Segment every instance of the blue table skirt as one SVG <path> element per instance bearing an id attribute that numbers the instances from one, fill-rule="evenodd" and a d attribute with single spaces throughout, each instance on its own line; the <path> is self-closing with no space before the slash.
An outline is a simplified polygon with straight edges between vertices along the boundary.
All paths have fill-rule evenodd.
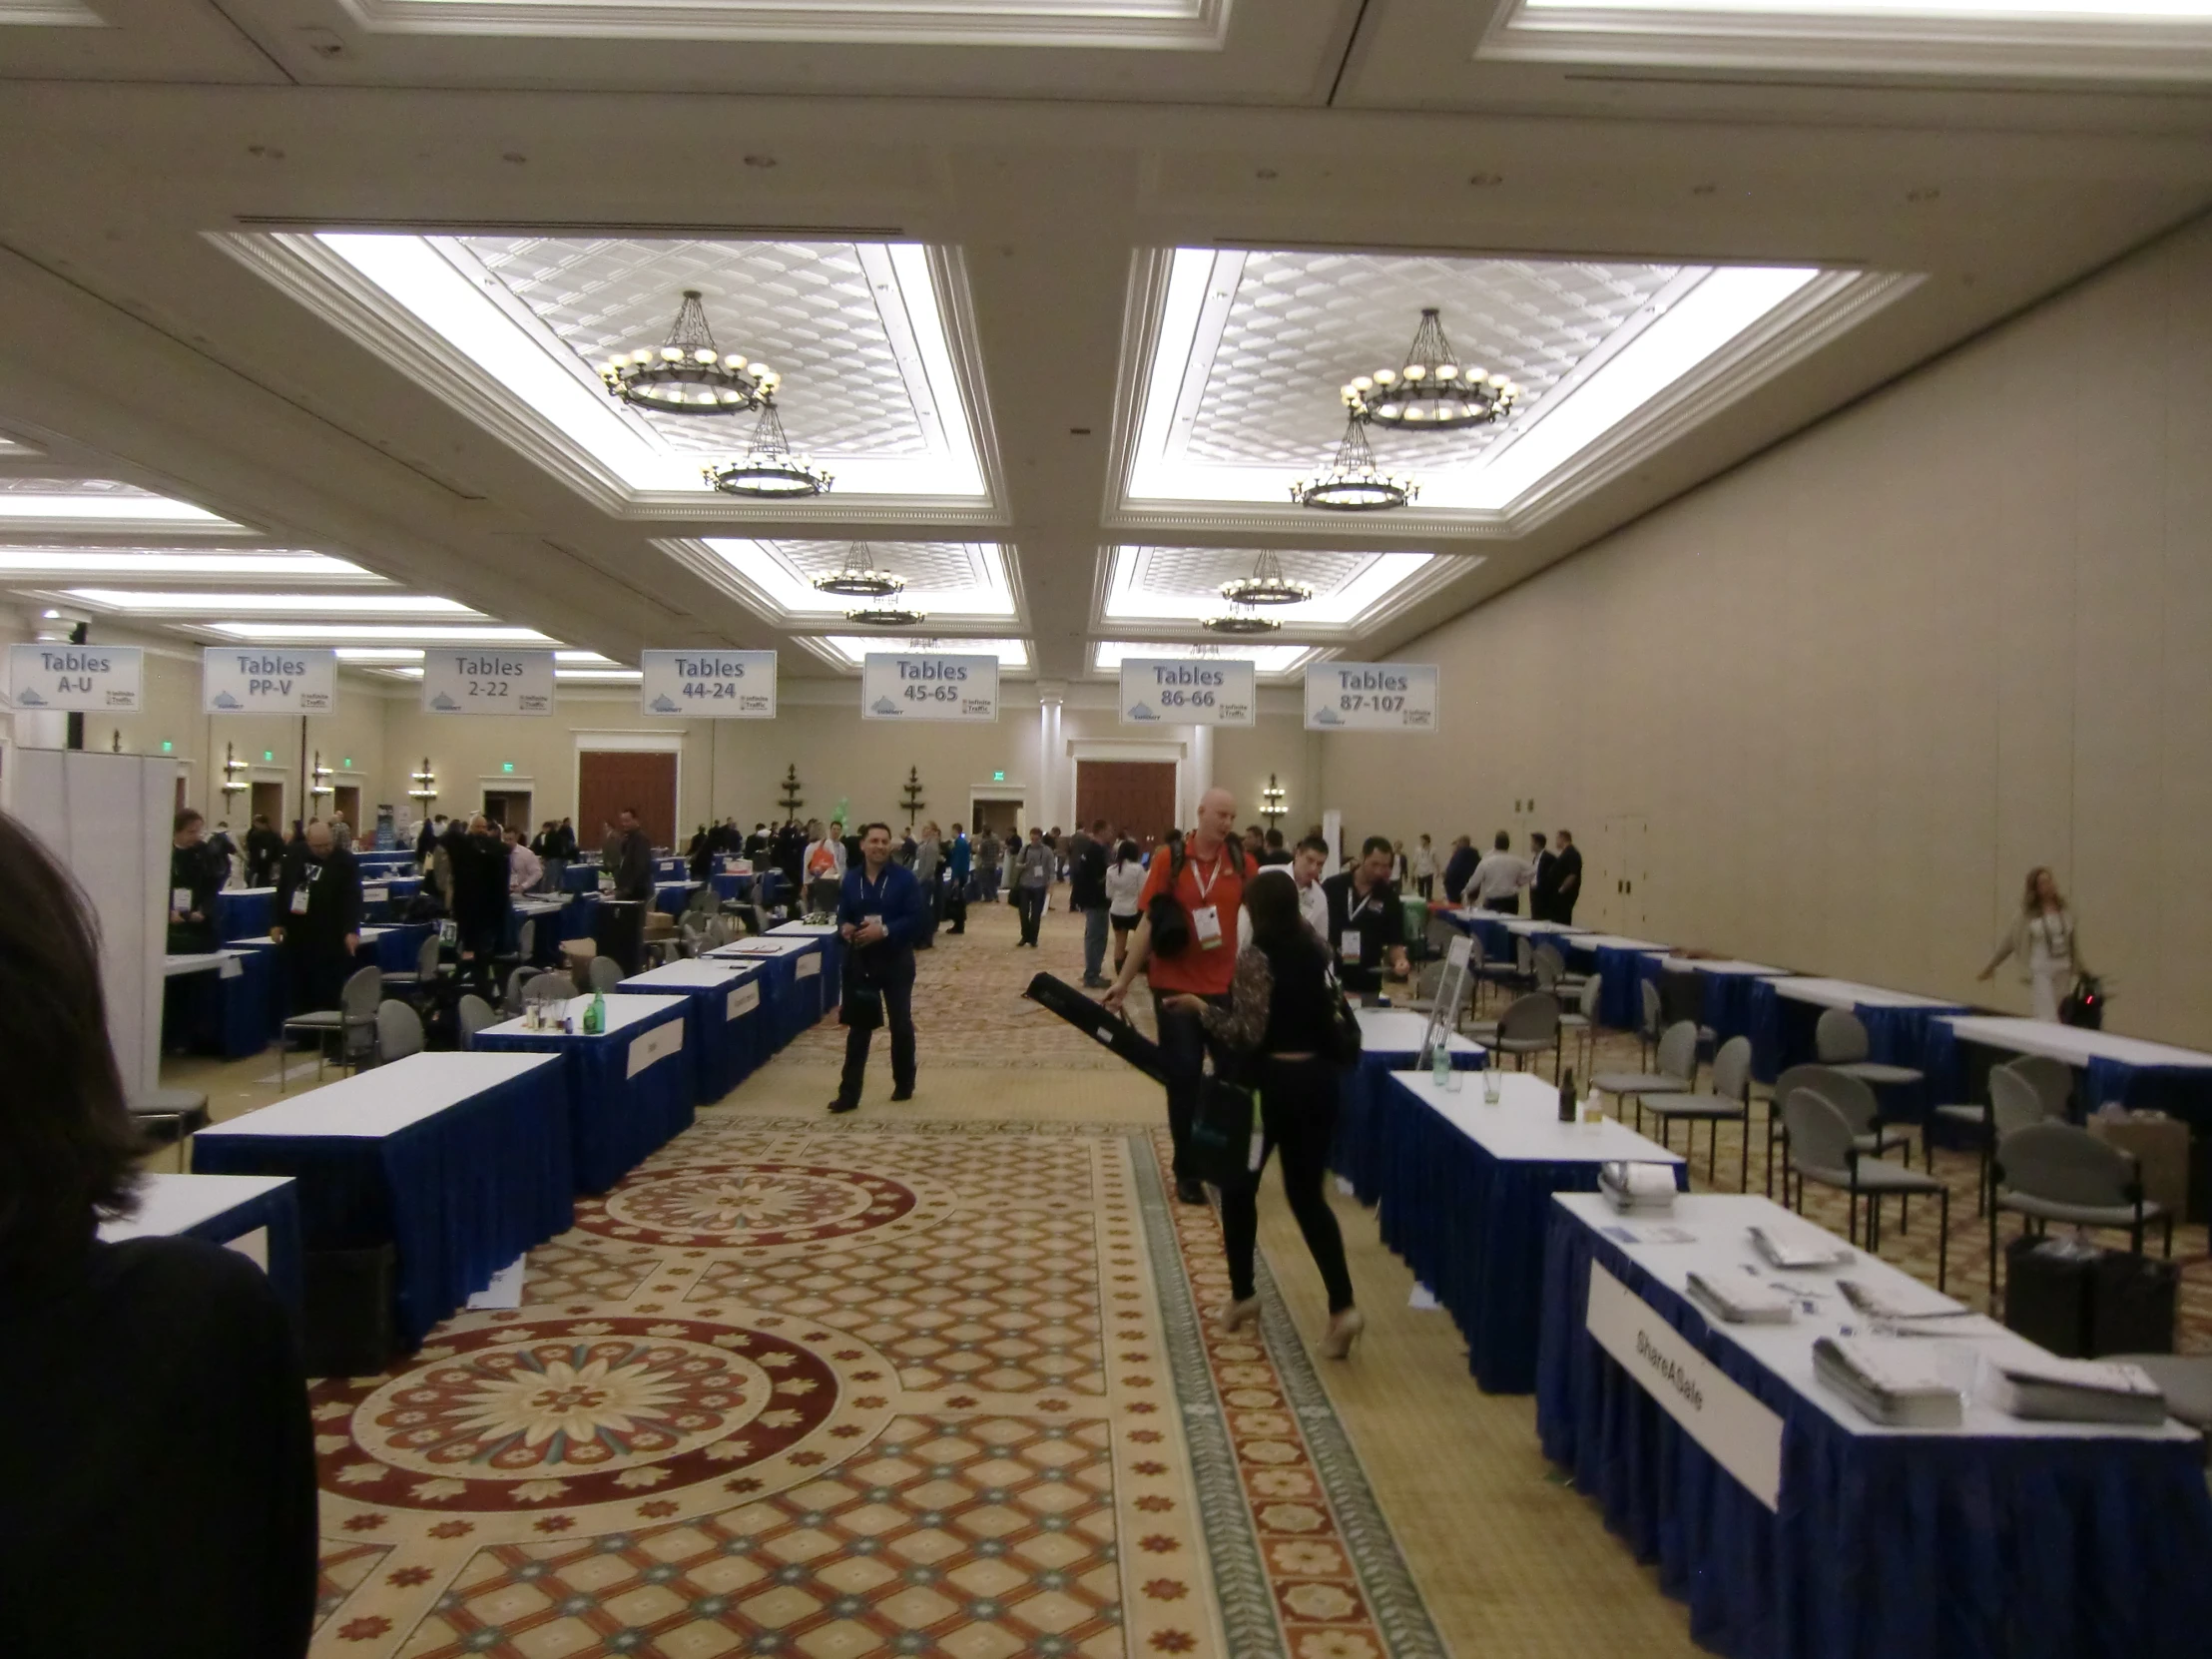
<path id="1" fill-rule="evenodd" d="M 1381 1135 L 1381 1110 L 1375 1102 L 1391 1072 L 1417 1070 L 1416 1052 L 1366 1050 L 1357 1065 L 1341 1073 L 1338 1125 L 1331 1155 L 1331 1167 L 1352 1184 L 1360 1202 L 1371 1207 L 1379 1201 L 1383 1145 Z M 1478 1071 L 1486 1065 L 1486 1053 L 1453 1053 L 1453 1070 Z"/>
<path id="2" fill-rule="evenodd" d="M 720 1101 L 777 1052 L 775 1016 L 762 973 L 756 971 L 749 978 L 708 986 L 664 985 L 626 981 L 615 986 L 618 994 L 677 995 L 686 999 L 686 1051 L 689 1056 L 696 1104 L 710 1105 Z M 756 1006 L 732 1019 L 728 1011 L 731 992 L 750 982 L 758 994 Z"/>
<path id="3" fill-rule="evenodd" d="M 1735 973 L 1696 973 L 1700 985 L 1700 1020 L 1716 1032 L 1715 1043 L 1723 1043 L 1739 1035 L 1753 1036 L 1755 1019 L 1753 987 L 1769 976 Z M 1666 975 L 1664 957 L 1646 956 L 1641 959 L 1640 972 L 1642 980 L 1659 986 Z"/>
<path id="4" fill-rule="evenodd" d="M 1642 1015 L 1641 987 L 1644 982 L 1644 963 L 1651 959 L 1645 950 L 1605 947 L 1578 953 L 1591 957 L 1593 971 L 1602 976 L 1598 1014 L 1601 1023 L 1614 1029 L 1633 1031 L 1640 1027 Z"/>
<path id="5" fill-rule="evenodd" d="M 566 905 L 558 918 L 557 932 L 559 941 L 594 937 L 600 898 L 595 890 L 575 897 Z"/>
<path id="6" fill-rule="evenodd" d="M 564 930 L 568 923 L 567 910 L 574 907 L 573 903 L 559 912 L 525 916 L 510 906 L 503 934 L 503 948 L 511 953 L 519 949 L 522 925 L 526 921 L 535 923 L 532 934 L 532 950 L 527 964 L 542 967 L 554 967 L 561 961 L 560 942 L 567 935 Z"/>
<path id="7" fill-rule="evenodd" d="M 680 915 L 689 903 L 693 885 L 688 880 L 668 881 L 664 880 L 656 886 L 656 908 L 671 915 Z"/>
<path id="8" fill-rule="evenodd" d="M 564 890 L 579 894 L 597 894 L 600 872 L 598 865 L 579 863 L 570 863 L 563 869 L 562 880 Z"/>
<path id="9" fill-rule="evenodd" d="M 711 882 L 719 900 L 730 900 L 741 899 L 751 892 L 755 878 L 751 874 L 732 872 L 716 872 L 711 877 Z"/>
<path id="10" fill-rule="evenodd" d="M 301 1252 L 301 1223 L 296 1182 L 256 1196 L 184 1230 L 184 1235 L 224 1246 L 260 1228 L 267 1228 L 267 1272 L 271 1283 L 296 1322 L 301 1315 L 303 1290 Z"/>
<path id="11" fill-rule="evenodd" d="M 1569 1471 L 1641 1560 L 1657 1562 L 1662 1587 L 1689 1605 L 1692 1638 L 1731 1659 L 2199 1659 L 2212 1642 L 2212 1505 L 2196 1445 L 2115 1440 L 2010 1441 L 1936 1435 L 1850 1435 L 1573 1216 L 1553 1205 L 1546 1259 L 1537 1428 L 1546 1455 Z M 1782 1507 L 1772 1513 L 1714 1462 L 1586 1333 L 1584 1318 L 1591 1261 L 1596 1260 L 1784 1421 Z"/>
<path id="12" fill-rule="evenodd" d="M 1870 1060 L 1920 1069 L 1926 1076 L 1925 1083 L 1881 1090 L 1884 1115 L 1926 1124 L 1932 1102 L 1959 1100 L 1954 1073 L 1951 1030 L 1944 1018 L 1969 1012 L 1963 1005 L 1900 1007 L 1861 1003 L 1852 1009 L 1868 1031 Z M 1753 978 L 1748 996 L 1749 1033 L 1753 1041 L 1753 1076 L 1771 1085 L 1783 1070 L 1817 1059 L 1816 1028 L 1825 1006 L 1781 995 L 1774 979 Z"/>
<path id="13" fill-rule="evenodd" d="M 267 935 L 275 919 L 273 891 L 230 891 L 219 894 L 216 921 L 217 938 L 227 942 Z"/>
<path id="14" fill-rule="evenodd" d="M 663 857 L 655 861 L 656 876 L 663 880 L 684 879 L 688 874 L 687 860 L 682 857 Z"/>
<path id="15" fill-rule="evenodd" d="M 657 1060 L 633 1078 L 627 1071 L 631 1042 L 661 1025 L 685 1020 L 686 1009 L 679 1007 L 595 1038 L 519 1032 L 494 1035 L 480 1031 L 468 1041 L 470 1051 L 558 1053 L 567 1089 L 567 1118 L 573 1146 L 573 1175 L 577 1190 L 595 1194 L 607 1192 L 629 1171 L 695 1121 L 694 1077 L 690 1063 L 681 1053 Z"/>
<path id="16" fill-rule="evenodd" d="M 238 973 L 226 979 L 217 970 L 177 976 L 165 980 L 163 1039 L 165 1048 L 236 1059 L 262 1052 L 274 1031 L 270 1015 L 274 998 L 275 951 L 240 949 Z"/>
<path id="17" fill-rule="evenodd" d="M 1510 964 L 1516 960 L 1515 947 L 1517 938 L 1503 926 L 1502 913 L 1477 911 L 1474 915 L 1463 918 L 1465 930 L 1480 942 L 1485 959 Z"/>
<path id="18" fill-rule="evenodd" d="M 393 924 L 372 941 L 364 941 L 355 956 L 362 966 L 373 965 L 387 973 L 415 972 L 422 942 L 435 931 L 432 923 Z"/>
<path id="19" fill-rule="evenodd" d="M 193 1167 L 199 1173 L 290 1175 L 297 1181 L 302 1244 L 306 1250 L 362 1249 L 389 1243 L 397 1247 L 396 1327 L 409 1349 L 521 1253 L 567 1229 L 572 1224 L 574 1183 L 566 1098 L 560 1067 L 544 1067 L 484 1091 L 390 1136 L 366 1138 L 220 1135 L 193 1138 Z"/>

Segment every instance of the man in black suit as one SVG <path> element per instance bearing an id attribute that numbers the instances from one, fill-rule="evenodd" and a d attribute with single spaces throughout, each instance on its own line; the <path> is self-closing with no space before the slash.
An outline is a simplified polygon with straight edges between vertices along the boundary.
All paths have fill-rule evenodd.
<path id="1" fill-rule="evenodd" d="M 1571 924 L 1576 902 L 1581 892 L 1582 855 L 1575 845 L 1570 831 L 1562 830 L 1555 833 L 1558 846 L 1555 861 L 1557 871 L 1556 892 L 1551 919 L 1563 924 Z"/>
<path id="2" fill-rule="evenodd" d="M 1531 914 L 1534 919 L 1556 920 L 1558 860 L 1557 854 L 1547 849 L 1545 835 L 1539 831 L 1531 834 L 1530 860 L 1534 870 L 1531 886 Z"/>
<path id="3" fill-rule="evenodd" d="M 266 815 L 255 815 L 246 838 L 247 886 L 264 887 L 275 883 L 284 852 L 284 842 L 281 836 L 270 824 Z"/>
<path id="4" fill-rule="evenodd" d="M 361 895 L 358 865 L 351 851 L 337 847 L 330 827 L 318 820 L 308 823 L 302 837 L 290 843 L 278 881 L 271 936 L 282 949 L 292 989 L 291 1006 L 296 1013 L 337 1007 L 343 983 L 353 970 L 359 941 Z"/>
<path id="5" fill-rule="evenodd" d="M 488 820 L 479 814 L 463 829 L 456 819 L 444 841 L 452 872 L 451 911 L 456 927 L 460 976 L 473 980 L 481 995 L 497 1004 L 492 978 L 492 958 L 503 948 L 510 911 L 510 859 L 503 838 L 492 830 Z"/>

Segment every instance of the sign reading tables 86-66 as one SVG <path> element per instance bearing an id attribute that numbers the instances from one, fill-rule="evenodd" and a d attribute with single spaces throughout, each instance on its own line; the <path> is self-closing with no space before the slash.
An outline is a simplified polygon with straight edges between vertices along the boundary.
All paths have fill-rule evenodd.
<path id="1" fill-rule="evenodd" d="M 649 650 L 641 653 L 640 711 L 647 716 L 723 719 L 775 719 L 777 714 L 777 653 L 772 650 Z"/>
<path id="2" fill-rule="evenodd" d="M 9 655 L 11 700 L 19 710 L 126 713 L 142 709 L 143 648 L 42 642 L 11 645 Z"/>
<path id="3" fill-rule="evenodd" d="M 492 647 L 431 648 L 425 651 L 422 705 L 424 712 L 444 715 L 463 714 L 547 716 L 554 712 L 554 653 L 549 650 L 520 650 Z"/>
<path id="4" fill-rule="evenodd" d="M 1253 661 L 1225 658 L 1174 659 L 1124 658 L 1120 666 L 1121 723 L 1129 726 L 1162 723 L 1239 726 L 1254 726 L 1256 706 L 1256 673 Z"/>
<path id="5" fill-rule="evenodd" d="M 1357 730 L 1433 733 L 1438 723 L 1439 673 L 1435 665 L 1358 664 L 1327 662 L 1310 666 L 1305 674 L 1305 727 L 1310 730 Z"/>
<path id="6" fill-rule="evenodd" d="M 995 655 L 867 653 L 862 661 L 862 718 L 883 719 L 995 722 L 998 717 L 999 660 Z"/>

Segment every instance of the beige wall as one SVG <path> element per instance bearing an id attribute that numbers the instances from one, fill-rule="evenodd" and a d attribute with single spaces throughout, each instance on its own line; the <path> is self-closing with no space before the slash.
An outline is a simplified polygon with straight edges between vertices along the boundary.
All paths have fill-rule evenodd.
<path id="1" fill-rule="evenodd" d="M 2026 1010 L 2017 981 L 1974 982 L 2031 863 L 2050 862 L 2078 905 L 2086 960 L 2113 978 L 2113 1029 L 2212 1046 L 2212 225 L 2196 225 L 1391 655 L 1442 664 L 1448 704 L 1437 739 L 1324 739 L 1325 796 L 1353 821 L 1378 812 L 1391 834 L 1571 826 L 1598 860 L 1586 912 L 1766 962 Z M 1624 870 L 1640 876 L 1631 899 L 1610 889 Z"/>

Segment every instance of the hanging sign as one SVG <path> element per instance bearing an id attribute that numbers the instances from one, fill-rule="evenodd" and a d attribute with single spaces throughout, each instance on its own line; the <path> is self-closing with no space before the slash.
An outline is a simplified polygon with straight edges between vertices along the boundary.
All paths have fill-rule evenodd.
<path id="1" fill-rule="evenodd" d="M 996 722 L 998 715 L 999 660 L 995 655 L 911 654 L 869 653 L 864 656 L 861 689 L 863 718 L 944 721 Z"/>
<path id="2" fill-rule="evenodd" d="M 337 660 L 334 650 L 222 646 L 205 648 L 203 674 L 203 707 L 210 714 L 262 713 L 294 715 L 325 714 L 333 711 Z"/>
<path id="3" fill-rule="evenodd" d="M 1253 661 L 1224 658 L 1175 659 L 1124 658 L 1120 668 L 1121 723 L 1128 726 L 1167 723 L 1250 727 L 1256 723 L 1256 673 Z"/>
<path id="4" fill-rule="evenodd" d="M 492 647 L 433 648 L 425 651 L 421 707 L 426 713 L 547 716 L 554 711 L 554 653 L 549 650 L 517 650 Z"/>
<path id="5" fill-rule="evenodd" d="M 649 650 L 641 653 L 640 713 L 649 716 L 724 719 L 775 719 L 777 714 L 777 653 L 772 650 Z"/>
<path id="6" fill-rule="evenodd" d="M 1434 665 L 1384 664 L 1354 664 L 1327 662 L 1310 666 L 1305 673 L 1305 727 L 1309 730 L 1355 730 L 1433 733 L 1438 727 L 1439 671 Z"/>
<path id="7" fill-rule="evenodd" d="M 71 712 L 133 713 L 142 708 L 143 653 L 142 648 L 78 645 L 51 641 L 12 645 L 9 653 L 11 697 L 17 709 Z"/>

